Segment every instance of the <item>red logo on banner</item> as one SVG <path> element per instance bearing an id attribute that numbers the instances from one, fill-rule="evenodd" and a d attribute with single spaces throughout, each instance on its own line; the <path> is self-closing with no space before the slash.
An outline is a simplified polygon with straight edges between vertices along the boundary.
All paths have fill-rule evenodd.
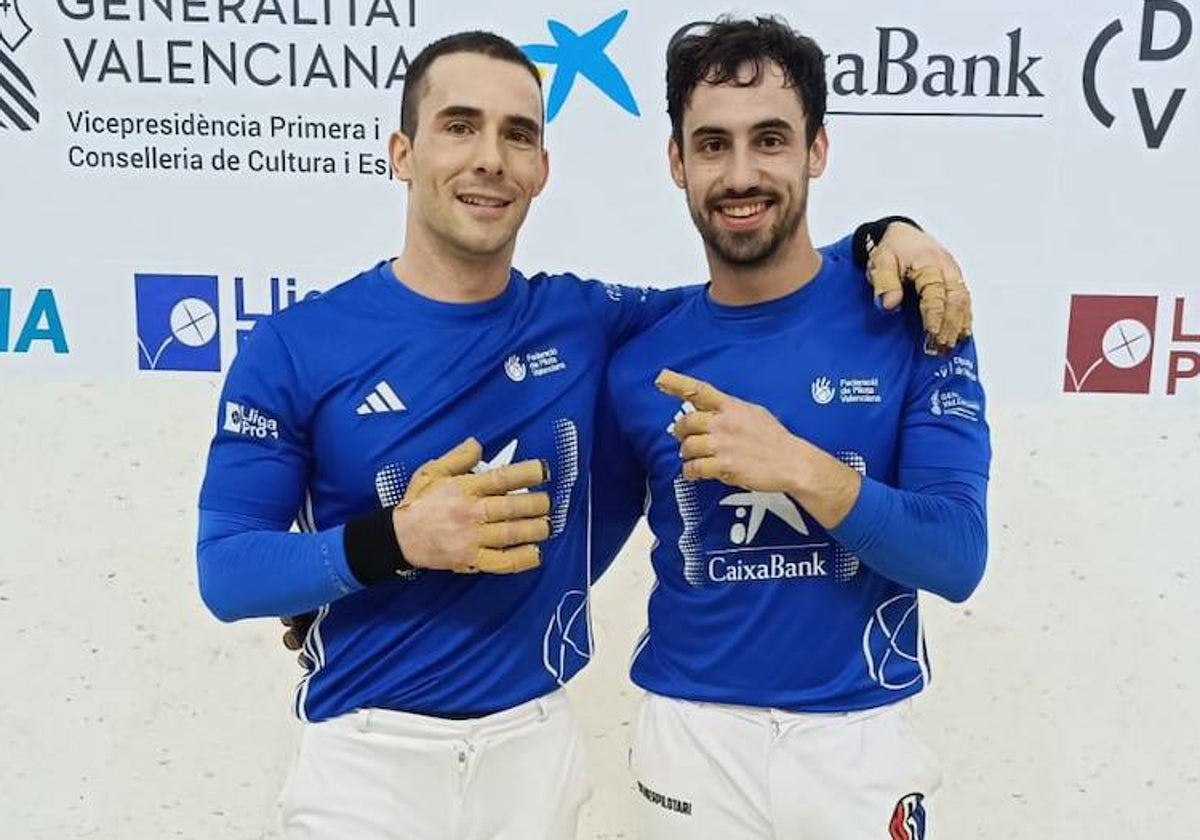
<path id="1" fill-rule="evenodd" d="M 1150 390 L 1158 298 L 1154 296 L 1122 296 L 1072 295 L 1064 380 L 1064 392 L 1119 393 L 1149 394 Z"/>

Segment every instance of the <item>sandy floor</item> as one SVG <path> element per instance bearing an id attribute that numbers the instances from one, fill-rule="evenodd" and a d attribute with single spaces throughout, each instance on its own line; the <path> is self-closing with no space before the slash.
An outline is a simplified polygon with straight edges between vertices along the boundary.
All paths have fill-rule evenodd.
<path id="1" fill-rule="evenodd" d="M 0 838 L 276 838 L 274 805 L 298 730 L 286 708 L 296 669 L 270 621 L 223 626 L 205 614 L 196 594 L 193 560 L 194 504 L 216 391 L 210 383 L 156 381 L 153 385 L 5 386 L 0 436 L 0 635 L 9 644 L 0 701 Z M 948 774 L 938 813 L 939 838 L 1058 838 L 1183 840 L 1200 824 L 1200 653 L 1192 644 L 1200 635 L 1200 413 L 1131 400 L 1074 402 L 1065 398 L 1050 406 L 992 417 L 997 445 L 992 512 L 992 556 L 988 579 L 969 605 L 951 606 L 927 598 L 927 619 L 937 678 L 917 708 L 923 731 L 945 760 Z M 647 534 L 640 532 L 594 596 L 600 654 L 572 689 L 589 728 L 598 793 L 586 811 L 582 838 L 633 837 L 624 764 L 627 723 L 636 697 L 623 672 L 644 615 Z"/>

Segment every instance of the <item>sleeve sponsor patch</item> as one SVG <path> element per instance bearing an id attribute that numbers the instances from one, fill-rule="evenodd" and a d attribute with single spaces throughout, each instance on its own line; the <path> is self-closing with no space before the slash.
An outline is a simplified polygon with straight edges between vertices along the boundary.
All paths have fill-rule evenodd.
<path id="1" fill-rule="evenodd" d="M 226 400 L 224 408 L 224 419 L 222 431 L 257 439 L 279 439 L 279 426 L 277 420 L 255 408 L 230 400 Z"/>
<path id="2" fill-rule="evenodd" d="M 983 411 L 983 407 L 981 401 L 969 399 L 953 388 L 943 387 L 934 390 L 930 396 L 930 412 L 935 416 L 955 416 L 973 422 L 979 422 Z"/>
<path id="3" fill-rule="evenodd" d="M 978 382 L 978 377 L 973 359 L 961 356 L 953 356 L 942 365 L 934 374 L 938 379 L 946 379 L 956 377 L 961 377 L 971 382 Z"/>

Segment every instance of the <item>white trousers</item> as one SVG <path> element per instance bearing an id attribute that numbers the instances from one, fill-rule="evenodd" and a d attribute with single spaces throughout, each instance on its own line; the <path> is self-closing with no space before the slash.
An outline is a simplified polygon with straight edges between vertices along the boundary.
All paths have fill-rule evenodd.
<path id="1" fill-rule="evenodd" d="M 564 691 L 483 718 L 457 721 L 375 709 L 359 711 L 305 727 L 298 761 L 281 797 L 285 840 L 575 840 L 579 811 L 591 792 L 582 736 Z"/>
<path id="2" fill-rule="evenodd" d="M 638 712 L 630 755 L 644 840 L 913 840 L 933 838 L 927 826 L 926 805 L 942 781 L 938 762 L 913 729 L 908 701 L 862 712 L 834 714 L 800 714 L 768 709 L 689 702 L 647 693 Z"/>

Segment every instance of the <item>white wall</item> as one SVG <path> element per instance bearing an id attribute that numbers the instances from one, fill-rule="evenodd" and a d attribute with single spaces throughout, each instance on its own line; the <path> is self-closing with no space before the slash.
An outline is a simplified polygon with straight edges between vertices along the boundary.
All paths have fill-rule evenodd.
<path id="1" fill-rule="evenodd" d="M 73 143 L 116 149 L 117 141 L 73 136 L 66 113 L 143 114 L 191 112 L 394 121 L 399 92 L 80 82 L 62 40 L 117 39 L 129 54 L 138 38 L 157 56 L 168 38 L 368 45 L 414 53 L 433 36 L 466 26 L 492 27 L 522 43 L 547 42 L 545 19 L 556 18 L 582 32 L 624 7 L 630 14 L 607 52 L 626 75 L 643 116 L 635 119 L 581 80 L 549 130 L 554 173 L 521 241 L 519 266 L 573 269 L 629 282 L 671 283 L 702 276 L 701 254 L 665 167 L 661 47 L 678 22 L 726 10 L 725 4 L 602 3 L 525 0 L 484 13 L 463 0 L 418 1 L 416 28 L 69 21 L 58 4 L 22 2 L 32 32 L 16 50 L 0 46 L 34 86 L 40 121 L 30 131 L 0 130 L 0 289 L 11 289 L 12 325 L 0 359 L 0 636 L 9 642 L 0 691 L 0 838 L 276 837 L 274 805 L 297 731 L 286 710 L 296 669 L 270 621 L 220 626 L 198 603 L 193 562 L 194 505 L 220 375 L 138 370 L 134 273 L 216 274 L 226 366 L 235 345 L 234 276 L 244 276 L 248 304 L 262 308 L 271 276 L 294 277 L 301 291 L 324 286 L 399 248 L 403 193 L 378 177 L 120 173 L 74 169 L 65 161 Z M 861 218 L 898 209 L 918 216 L 959 255 L 974 289 L 995 444 L 991 568 L 979 593 L 963 607 L 926 600 L 936 683 L 917 704 L 923 730 L 947 762 L 941 837 L 1189 838 L 1200 819 L 1200 730 L 1193 706 L 1200 684 L 1195 560 L 1200 550 L 1200 379 L 1181 379 L 1167 396 L 1169 354 L 1200 350 L 1200 343 L 1171 339 L 1174 298 L 1185 299 L 1182 333 L 1200 333 L 1200 288 L 1191 247 L 1200 179 L 1200 34 L 1172 61 L 1137 62 L 1142 2 L 1102 0 L 1082 4 L 854 1 L 837 5 L 791 2 L 782 11 L 834 53 L 876 54 L 878 27 L 906 27 L 920 36 L 919 55 L 997 53 L 1007 69 L 1007 33 L 1020 27 L 1023 57 L 1043 56 L 1028 72 L 1041 98 L 833 97 L 835 110 L 1043 113 L 1042 118 L 831 116 L 832 165 L 810 204 L 817 238 L 832 238 Z M 646 535 L 640 534 L 595 594 L 600 655 L 573 687 L 590 727 L 598 785 L 584 837 L 632 836 L 623 765 L 628 716 L 636 696 L 623 671 L 644 611 Z M 1157 333 L 1147 394 L 1065 394 L 1062 384 L 1071 294 L 1157 295 Z M 15 353 L 26 309 L 38 288 L 52 289 L 70 352 L 56 354 L 47 340 Z M 1082 88 L 1084 58 L 1099 31 L 1116 18 L 1124 27 L 1100 55 L 1096 90 L 1117 120 L 1106 130 L 1088 112 Z M 1160 147 L 1149 149 L 1138 123 L 1133 88 L 1143 87 L 1156 119 L 1176 88 L 1187 89 Z M 336 154 L 378 150 L 374 142 L 292 141 L 289 147 Z M 1163 50 L 1180 30 L 1162 13 L 1153 44 Z M 158 142 L 213 153 L 214 141 Z M 10 19 L 0 18 L 0 36 L 20 37 Z M 289 143 L 232 141 L 235 150 Z M 1183 0 L 1198 28 L 1200 5 Z"/>

